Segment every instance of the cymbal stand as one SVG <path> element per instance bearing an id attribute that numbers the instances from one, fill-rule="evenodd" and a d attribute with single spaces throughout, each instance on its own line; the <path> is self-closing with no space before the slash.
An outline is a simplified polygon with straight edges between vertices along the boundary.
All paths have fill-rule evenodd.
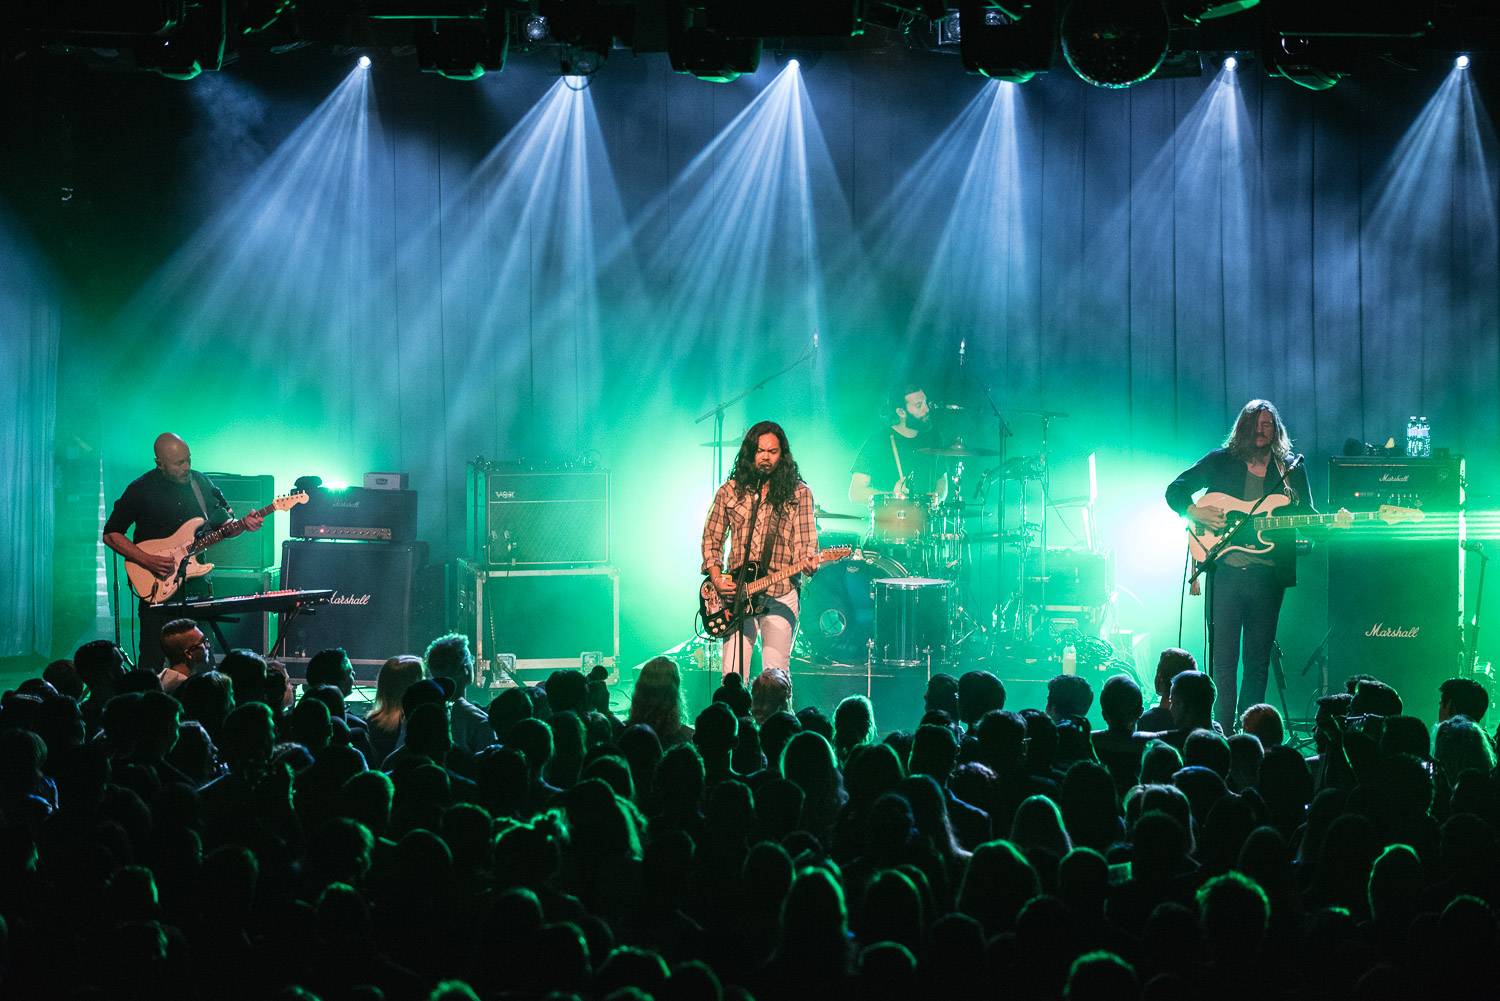
<path id="1" fill-rule="evenodd" d="M 1002 605 L 1000 598 L 1004 584 L 1004 565 L 1005 511 L 1007 495 L 1005 472 L 1008 438 L 1013 435 L 1004 416 L 995 401 L 989 385 L 980 381 L 984 397 L 996 421 L 998 445 L 999 488 L 997 492 L 996 546 L 994 594 L 995 598 L 994 613 L 990 619 L 996 625 Z M 1023 485 L 1021 523 L 1025 524 L 1024 510 L 1025 494 Z M 1024 580 L 1024 553 L 1022 558 L 1023 582 Z M 993 641 L 996 630 L 992 629 L 991 637 Z"/>

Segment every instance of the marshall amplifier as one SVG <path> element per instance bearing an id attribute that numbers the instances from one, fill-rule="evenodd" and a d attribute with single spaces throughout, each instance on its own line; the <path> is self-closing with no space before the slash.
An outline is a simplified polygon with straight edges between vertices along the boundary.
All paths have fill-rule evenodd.
<path id="1" fill-rule="evenodd" d="M 291 535 L 297 538 L 357 539 L 409 543 L 416 539 L 417 497 L 416 491 L 354 487 L 337 490 L 319 487 L 309 493 L 309 501 L 292 509 L 290 519 Z"/>
<path id="2" fill-rule="evenodd" d="M 478 560 L 492 567 L 557 567 L 607 563 L 609 556 L 609 473 L 601 470 L 519 471 L 471 470 L 470 550 Z"/>
<path id="3" fill-rule="evenodd" d="M 1457 673 L 1463 652 L 1464 583 L 1460 523 L 1456 513 L 1462 508 L 1464 459 L 1338 457 L 1331 460 L 1329 510 L 1371 511 L 1383 504 L 1417 508 L 1430 516 L 1420 523 L 1388 527 L 1376 522 L 1328 532 L 1329 684 L 1338 688 L 1349 675 L 1366 672 L 1394 686 L 1411 714 L 1424 715 L 1435 707 L 1438 684 Z"/>
<path id="4" fill-rule="evenodd" d="M 1409 458 L 1394 456 L 1331 457 L 1329 481 L 1329 509 L 1334 510 L 1343 507 L 1353 511 L 1370 511 L 1382 504 L 1421 509 L 1425 511 L 1454 512 L 1462 508 L 1465 462 L 1462 457 L 1444 458 Z"/>
<path id="5" fill-rule="evenodd" d="M 210 547 L 201 559 L 221 569 L 260 571 L 275 564 L 275 534 L 273 525 L 268 524 L 268 530 L 244 533 Z M 271 503 L 274 498 L 274 478 L 270 475 L 242 475 L 220 472 L 209 472 L 204 474 L 218 487 L 234 513 L 240 516 Z M 205 496 L 205 503 L 215 504 L 214 498 Z M 269 524 L 275 514 L 267 518 Z"/>
<path id="6" fill-rule="evenodd" d="M 327 603 L 293 618 L 285 627 L 285 661 L 290 665 L 302 665 L 321 649 L 343 646 L 362 680 L 372 680 L 386 659 L 404 653 L 418 653 L 430 638 L 428 607 L 441 599 L 441 586 L 430 587 L 424 572 L 427 554 L 426 543 L 391 544 L 360 542 L 289 540 L 283 543 L 280 587 L 304 589 L 332 588 L 335 593 Z"/>

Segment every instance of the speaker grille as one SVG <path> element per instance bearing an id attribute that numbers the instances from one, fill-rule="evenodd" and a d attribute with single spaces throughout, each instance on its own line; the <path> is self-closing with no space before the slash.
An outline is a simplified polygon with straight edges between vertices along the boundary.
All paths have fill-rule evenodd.
<path id="1" fill-rule="evenodd" d="M 426 562 L 426 543 L 391 544 L 358 542 L 287 540 L 282 549 L 281 587 L 306 589 L 331 588 L 336 592 L 329 602 L 294 618 L 286 627 L 285 659 L 290 663 L 303 662 L 322 649 L 342 646 L 356 665 L 378 666 L 391 656 L 415 652 L 412 633 L 413 595 L 418 571 Z"/>
<path id="2" fill-rule="evenodd" d="M 486 527 L 483 556 L 490 566 L 570 566 L 607 562 L 609 558 L 609 474 L 600 470 L 526 473 L 490 473 L 486 485 Z"/>
<path id="3" fill-rule="evenodd" d="M 248 532 L 219 543 L 206 550 L 202 559 L 224 569 L 261 571 L 274 563 L 275 526 L 270 523 L 271 515 L 263 529 L 254 533 Z M 274 498 L 274 481 L 271 475 L 241 475 L 229 473 L 211 472 L 205 474 L 222 492 L 236 515 L 241 516 L 271 503 Z M 205 502 L 212 504 L 213 498 L 205 496 Z"/>

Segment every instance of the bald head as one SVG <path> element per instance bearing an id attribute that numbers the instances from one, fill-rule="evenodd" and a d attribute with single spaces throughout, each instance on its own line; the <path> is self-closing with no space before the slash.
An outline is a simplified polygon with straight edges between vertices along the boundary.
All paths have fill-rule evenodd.
<path id="1" fill-rule="evenodd" d="M 173 433 L 167 432 L 158 436 L 154 444 L 154 453 L 157 466 L 169 480 L 178 483 L 188 483 L 191 467 L 191 459 L 189 447 L 183 439 Z"/>

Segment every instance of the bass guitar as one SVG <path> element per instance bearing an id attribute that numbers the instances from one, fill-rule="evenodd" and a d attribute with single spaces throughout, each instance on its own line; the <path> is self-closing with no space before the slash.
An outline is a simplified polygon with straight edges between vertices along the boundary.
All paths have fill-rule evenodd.
<path id="1" fill-rule="evenodd" d="M 136 543 L 139 548 L 150 554 L 170 556 L 176 569 L 165 577 L 159 577 L 146 567 L 133 562 L 126 562 L 126 572 L 132 589 L 136 595 L 152 604 L 164 602 L 174 594 L 186 580 L 203 576 L 211 571 L 215 565 L 198 562 L 197 555 L 211 546 L 225 539 L 239 522 L 231 519 L 215 529 L 203 531 L 206 520 L 200 516 L 186 520 L 170 537 Z M 277 498 L 270 504 L 255 511 L 254 515 L 265 516 L 274 511 L 286 511 L 309 500 L 306 492 L 296 492 Z"/>
<path id="2" fill-rule="evenodd" d="M 705 632 L 714 637 L 722 637 L 732 632 L 748 617 L 760 613 L 756 597 L 763 594 L 767 589 L 800 573 L 800 564 L 753 579 L 744 587 L 744 600 L 736 605 L 732 596 L 722 595 L 714 585 L 712 578 L 705 576 L 699 591 L 699 613 Z M 819 565 L 848 558 L 854 551 L 850 546 L 839 546 L 821 550 L 818 555 Z M 742 568 L 753 574 L 757 568 L 752 564 L 747 568 Z"/>
<path id="3" fill-rule="evenodd" d="M 1275 548 L 1275 543 L 1263 537 L 1267 531 L 1323 526 L 1346 529 L 1357 522 L 1379 521 L 1391 526 L 1404 522 L 1420 522 L 1424 517 L 1422 510 L 1385 505 L 1372 512 L 1351 512 L 1344 510 L 1329 514 L 1274 515 L 1276 510 L 1290 504 L 1290 499 L 1280 494 L 1270 495 L 1259 502 L 1241 499 L 1219 492 L 1205 493 L 1197 502 L 1197 506 L 1218 508 L 1225 513 L 1226 526 L 1217 532 L 1188 525 L 1189 550 L 1195 563 L 1202 564 L 1222 539 L 1248 518 L 1253 523 L 1235 532 L 1232 542 L 1217 555 L 1236 551 L 1254 555 L 1266 555 Z"/>

